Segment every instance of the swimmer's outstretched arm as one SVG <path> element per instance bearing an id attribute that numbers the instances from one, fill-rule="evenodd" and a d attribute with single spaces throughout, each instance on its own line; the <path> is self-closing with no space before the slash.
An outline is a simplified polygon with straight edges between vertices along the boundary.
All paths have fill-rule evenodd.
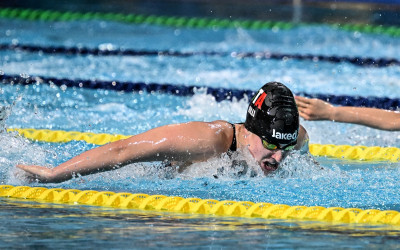
<path id="1" fill-rule="evenodd" d="M 170 160 L 171 161 L 201 161 L 220 154 L 227 151 L 232 140 L 231 124 L 222 121 L 207 122 L 192 122 L 159 127 L 123 140 L 110 143 L 105 145 L 85 152 L 67 161 L 52 169 L 42 166 L 28 165 L 17 165 L 17 167 L 31 174 L 41 182 L 61 182 L 72 178 L 75 174 L 86 175 L 99 172 L 112 170 L 126 165 L 131 163 Z"/>
<path id="2" fill-rule="evenodd" d="M 396 131 L 400 130 L 400 113 L 398 112 L 380 109 L 359 107 L 337 106 L 332 105 L 319 99 L 311 99 L 299 96 L 295 97 L 297 103 L 300 115 L 307 120 L 329 120 L 339 122 L 358 124 L 384 130 Z"/>

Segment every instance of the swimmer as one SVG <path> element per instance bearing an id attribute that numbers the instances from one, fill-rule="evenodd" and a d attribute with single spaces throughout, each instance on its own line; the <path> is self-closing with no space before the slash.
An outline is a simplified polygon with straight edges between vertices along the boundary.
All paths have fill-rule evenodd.
<path id="1" fill-rule="evenodd" d="M 396 111 L 392 111 L 374 108 L 360 107 L 334 106 L 327 102 L 315 98 L 311 99 L 306 97 L 296 96 L 295 98 L 297 103 L 300 115 L 302 117 L 306 120 L 328 120 L 336 122 L 351 123 L 362 125 L 383 130 L 396 131 L 400 131 L 400 112 Z"/>
<path id="2" fill-rule="evenodd" d="M 129 164 L 141 162 L 164 161 L 184 163 L 186 166 L 196 162 L 201 162 L 225 153 L 243 150 L 248 150 L 265 174 L 275 171 L 287 154 L 293 150 L 299 150 L 303 152 L 308 152 L 308 135 L 305 129 L 299 123 L 299 115 L 293 94 L 284 84 L 276 82 L 266 83 L 255 95 L 247 108 L 247 115 L 245 123 L 233 124 L 221 120 L 210 122 L 192 122 L 162 126 L 137 135 L 89 150 L 53 168 L 49 168 L 42 166 L 17 164 L 17 167 L 27 172 L 29 176 L 41 182 L 60 182 L 68 180 L 78 174 L 82 176 L 99 172 L 113 170 Z"/>

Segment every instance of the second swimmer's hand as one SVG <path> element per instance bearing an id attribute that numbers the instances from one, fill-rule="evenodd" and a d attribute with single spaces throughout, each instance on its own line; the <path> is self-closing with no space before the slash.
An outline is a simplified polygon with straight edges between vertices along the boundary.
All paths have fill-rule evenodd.
<path id="1" fill-rule="evenodd" d="M 28 165 L 20 164 L 16 166 L 16 167 L 25 171 L 29 180 L 33 181 L 37 180 L 37 181 L 45 183 L 48 182 L 53 182 L 53 170 L 46 167 L 34 165 Z"/>
<path id="2" fill-rule="evenodd" d="M 334 111 L 334 106 L 327 102 L 315 98 L 311 99 L 305 97 L 297 96 L 295 97 L 296 101 L 296 105 L 297 104 L 300 116 L 304 118 L 306 120 L 333 120 L 332 116 Z"/>

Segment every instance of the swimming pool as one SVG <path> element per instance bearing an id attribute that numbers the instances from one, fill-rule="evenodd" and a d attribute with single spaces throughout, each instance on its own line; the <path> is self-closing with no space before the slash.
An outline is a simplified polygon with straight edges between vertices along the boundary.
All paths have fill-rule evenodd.
<path id="1" fill-rule="evenodd" d="M 99 20 L 53 22 L 0 19 L 0 44 L 32 45 L 48 48 L 52 46 L 114 50 L 202 52 L 188 56 L 144 55 L 97 55 L 93 53 L 48 53 L 25 50 L 20 48 L 0 50 L 0 67 L 2 74 L 47 79 L 43 84 L 1 84 L 1 105 L 13 107 L 4 125 L 8 128 L 31 128 L 131 135 L 160 125 L 193 120 L 208 121 L 222 119 L 237 122 L 243 122 L 248 100 L 240 99 L 218 101 L 203 89 L 198 89 L 194 95 L 183 96 L 154 92 L 116 91 L 105 89 L 88 89 L 55 84 L 58 79 L 138 82 L 188 86 L 219 87 L 227 89 L 254 90 L 267 81 L 276 80 L 286 83 L 295 93 L 323 94 L 398 98 L 400 71 L 398 66 L 378 67 L 362 67 L 346 62 L 338 63 L 320 60 L 296 60 L 286 56 L 279 60 L 253 57 L 237 58 L 239 52 L 265 52 L 289 55 L 300 54 L 317 56 L 392 58 L 398 60 L 399 37 L 385 35 L 351 32 L 325 25 L 300 26 L 289 29 L 278 28 L 255 30 L 241 28 L 233 29 L 218 28 L 206 29 L 125 23 Z M 320 170 L 313 164 L 300 157 L 291 157 L 277 174 L 269 178 L 236 176 L 234 171 L 226 171 L 217 179 L 213 177 L 217 169 L 230 163 L 224 158 L 214 159 L 199 165 L 193 171 L 182 174 L 164 170 L 151 164 L 138 164 L 115 171 L 77 178 L 60 184 L 31 184 L 14 176 L 16 162 L 55 165 L 83 151 L 97 146 L 83 141 L 73 141 L 61 144 L 28 141 L 13 134 L 1 133 L 1 184 L 39 186 L 55 188 L 155 194 L 206 199 L 264 202 L 278 204 L 389 210 L 400 211 L 400 202 L 397 194 L 400 184 L 398 163 L 348 161 L 340 159 L 317 158 L 324 168 Z M 399 227 L 383 225 L 350 225 L 346 224 L 220 217 L 53 204 L 2 198 L 2 222 L 11 226 L 2 229 L 2 247 L 82 247 L 143 248 L 168 247 L 172 248 L 271 247 L 293 248 L 300 247 L 361 246 L 396 247 Z M 356 125 L 301 121 L 310 134 L 311 143 L 400 147 L 400 134 L 372 129 Z M 208 56 L 206 52 L 219 52 Z"/>

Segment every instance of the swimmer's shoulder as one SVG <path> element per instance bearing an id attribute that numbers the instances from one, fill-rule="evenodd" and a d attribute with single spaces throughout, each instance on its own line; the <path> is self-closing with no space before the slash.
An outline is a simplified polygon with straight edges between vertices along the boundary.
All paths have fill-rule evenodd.
<path id="1" fill-rule="evenodd" d="M 216 135 L 223 145 L 224 151 L 228 151 L 231 146 L 234 139 L 233 137 L 236 136 L 235 133 L 235 124 L 224 120 L 217 120 L 209 123 L 218 128 L 216 131 Z"/>
<path id="2" fill-rule="evenodd" d="M 304 153 L 308 153 L 309 149 L 309 136 L 307 131 L 301 124 L 299 127 L 299 131 L 298 135 L 297 142 L 295 149 L 295 150 L 299 150 L 302 154 Z"/>

